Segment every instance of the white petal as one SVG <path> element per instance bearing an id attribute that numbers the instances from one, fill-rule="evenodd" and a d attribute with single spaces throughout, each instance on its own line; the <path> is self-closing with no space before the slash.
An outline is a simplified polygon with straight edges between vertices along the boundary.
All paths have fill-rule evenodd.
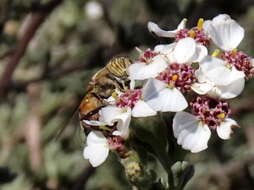
<path id="1" fill-rule="evenodd" d="M 184 112 L 177 112 L 173 120 L 173 129 L 174 135 L 177 139 L 177 143 L 183 147 L 185 149 L 189 150 L 194 153 L 199 152 L 206 149 L 208 141 L 211 135 L 210 129 L 209 129 L 207 125 L 202 125 L 202 123 L 198 121 L 196 117 L 188 113 Z"/>
<path id="2" fill-rule="evenodd" d="M 223 23 L 229 19 L 231 19 L 231 17 L 229 15 L 225 14 L 221 14 L 217 15 L 216 17 L 214 17 L 212 21 L 214 22 L 212 23 L 220 24 L 218 23 Z"/>
<path id="3" fill-rule="evenodd" d="M 99 113 L 100 115 L 100 121 L 107 123 L 107 125 L 111 125 L 110 126 L 114 125 L 114 120 L 117 115 L 122 114 L 122 109 L 115 106 L 105 106 L 107 107 L 103 107 L 100 111 Z"/>
<path id="4" fill-rule="evenodd" d="M 156 111 L 153 110 L 146 102 L 139 100 L 135 105 L 132 110 L 132 116 L 135 117 L 143 117 L 152 116 L 156 115 Z"/>
<path id="5" fill-rule="evenodd" d="M 164 89 L 165 87 L 166 89 L 166 84 L 163 82 L 156 79 L 149 79 L 145 84 L 142 90 L 143 97 L 145 101 L 146 101 L 154 97 L 154 96 L 158 96 L 158 92 Z"/>
<path id="6" fill-rule="evenodd" d="M 244 84 L 245 82 L 244 78 L 240 78 L 240 79 L 233 81 L 231 84 L 227 85 L 218 85 L 216 86 L 208 81 L 209 82 L 194 83 L 191 88 L 192 90 L 201 95 L 207 94 L 209 96 L 214 98 L 225 99 L 229 99 L 237 97 L 239 95 L 240 95 L 244 88 Z"/>
<path id="7" fill-rule="evenodd" d="M 177 30 L 185 29 L 186 27 L 187 19 L 185 18 L 183 19 L 182 20 L 177 27 Z"/>
<path id="8" fill-rule="evenodd" d="M 200 64 L 200 68 L 195 72 L 195 74 L 199 82 L 200 83 L 205 84 L 207 85 L 200 86 L 196 84 L 193 86 L 193 90 L 200 94 L 204 94 L 203 93 L 207 94 L 211 97 L 223 99 L 228 99 L 233 98 L 239 95 L 242 91 L 244 87 L 245 76 L 244 72 L 240 71 L 238 71 L 234 66 L 230 69 L 225 66 L 225 62 L 220 59 L 211 56 L 207 56 Z M 209 89 L 209 84 L 214 87 L 205 93 L 205 91 Z"/>
<path id="9" fill-rule="evenodd" d="M 135 88 L 135 83 L 136 85 L 135 80 L 131 79 L 130 79 L 130 90 L 134 90 Z"/>
<path id="10" fill-rule="evenodd" d="M 164 56 L 158 55 L 153 58 L 151 63 L 149 64 L 148 65 L 146 70 L 144 71 L 148 73 L 153 73 L 153 77 L 156 77 L 158 74 L 166 69 L 168 65 L 167 61 Z"/>
<path id="11" fill-rule="evenodd" d="M 206 76 L 201 69 L 201 66 L 199 69 L 195 71 L 195 75 L 197 78 L 199 83 L 210 82 L 208 78 Z"/>
<path id="12" fill-rule="evenodd" d="M 229 118 L 228 118 L 224 120 L 226 121 L 222 123 L 221 124 L 220 126 L 216 128 L 217 132 L 217 133 L 220 138 L 225 140 L 230 138 L 230 136 L 232 133 L 232 126 L 238 126 L 238 124 L 236 123 L 237 122 Z"/>
<path id="13" fill-rule="evenodd" d="M 202 72 L 206 77 L 207 78 L 211 81 L 217 84 L 223 84 L 224 78 L 226 76 L 230 73 L 230 69 L 225 66 L 226 63 L 222 60 L 218 58 L 211 56 L 206 56 L 202 61 L 200 64 L 200 68 Z"/>
<path id="14" fill-rule="evenodd" d="M 147 64 L 138 62 L 139 63 L 135 63 L 129 66 L 128 70 L 130 78 L 130 79 L 139 80 L 143 80 L 156 77 L 159 73 L 166 69 L 166 68 L 168 65 L 166 60 L 165 57 L 161 56 L 162 55 L 157 55 L 152 59 L 151 63 Z"/>
<path id="15" fill-rule="evenodd" d="M 131 119 L 131 112 L 130 108 L 121 108 L 114 106 L 106 106 L 100 110 L 100 120 L 106 122 L 108 126 L 109 125 L 113 125 L 116 121 L 117 123 L 117 125 L 116 126 L 118 135 L 122 136 L 124 138 L 128 138 L 129 132 L 129 126 Z"/>
<path id="16" fill-rule="evenodd" d="M 211 21 L 205 21 L 204 25 L 204 29 L 207 34 L 211 37 L 213 41 L 217 46 L 225 51 L 227 51 L 231 50 L 235 48 L 239 45 L 242 40 L 244 36 L 244 30 L 237 22 L 232 19 L 227 15 L 220 15 L 216 17 Z"/>
<path id="17" fill-rule="evenodd" d="M 218 86 L 219 92 L 220 90 L 220 95 L 219 95 L 221 99 L 229 99 L 234 98 L 241 94 L 242 90 L 243 92 L 245 82 L 244 78 L 241 78 L 237 80 L 228 85 L 224 86 Z"/>
<path id="18" fill-rule="evenodd" d="M 84 149 L 83 154 L 84 158 L 89 160 L 89 161 L 93 167 L 96 167 L 103 163 L 106 159 L 108 155 L 109 151 L 109 147 L 106 139 L 101 132 L 97 131 L 93 131 L 91 132 L 90 132 L 87 138 L 87 145 Z"/>
<path id="19" fill-rule="evenodd" d="M 157 45 L 154 47 L 154 51 L 165 55 L 168 56 L 172 53 L 176 44 L 177 43 L 173 43 L 169 44 L 166 45 L 162 44 Z"/>
<path id="20" fill-rule="evenodd" d="M 119 116 L 115 118 L 115 121 L 117 121 L 117 127 L 116 125 L 117 131 L 113 132 L 113 135 L 118 135 L 124 138 L 125 139 L 127 139 L 129 135 L 129 127 L 131 119 L 131 110 L 129 110 L 125 112 L 120 115 L 117 115 Z"/>
<path id="21" fill-rule="evenodd" d="M 207 94 L 208 96 L 216 99 L 225 99 L 222 97 L 222 93 L 220 89 L 216 86 L 214 86 Z"/>
<path id="22" fill-rule="evenodd" d="M 193 38 L 191 38 L 187 37 L 187 38 L 182 39 L 178 41 L 173 52 L 173 56 L 176 62 L 179 63 L 188 63 L 191 59 L 194 55 L 195 57 L 196 49 L 196 44 Z"/>
<path id="23" fill-rule="evenodd" d="M 91 131 L 87 137 L 87 143 L 88 147 L 90 145 L 103 145 L 107 144 L 107 140 L 104 136 L 100 131 L 92 131 L 92 133 Z"/>
<path id="24" fill-rule="evenodd" d="M 199 62 L 205 58 L 208 54 L 208 51 L 206 47 L 202 45 L 199 44 L 198 43 L 196 48 L 195 55 L 188 61 L 193 62 Z"/>
<path id="25" fill-rule="evenodd" d="M 85 147 L 83 154 L 85 159 L 88 159 L 92 166 L 95 167 L 96 167 L 102 164 L 106 159 L 108 155 L 109 151 L 109 149 L 107 147 L 103 146 L 92 145 L 92 146 Z"/>
<path id="26" fill-rule="evenodd" d="M 176 112 L 184 110 L 188 105 L 187 101 L 179 90 L 175 88 L 171 89 L 167 88 L 165 88 L 158 91 L 153 91 L 155 92 L 151 93 L 149 97 L 144 97 L 145 102 L 153 109 L 156 111 L 169 112 Z"/>
<path id="27" fill-rule="evenodd" d="M 104 125 L 107 123 L 95 120 L 82 120 L 82 122 L 88 125 L 93 126 L 99 126 Z"/>
<path id="28" fill-rule="evenodd" d="M 245 78 L 245 75 L 243 71 L 240 71 L 238 70 L 234 67 L 232 67 L 231 72 L 231 76 L 230 74 L 231 80 L 232 81 L 233 81 Z"/>
<path id="29" fill-rule="evenodd" d="M 147 74 L 143 72 L 143 71 L 147 65 L 145 63 L 137 62 L 138 63 L 134 63 L 129 66 L 128 69 L 129 78 L 132 80 L 143 80 L 147 78 L 148 77 L 149 79 L 149 76 L 145 75 Z"/>
<path id="30" fill-rule="evenodd" d="M 149 32 L 153 33 L 160 37 L 166 37 L 170 38 L 175 37 L 175 36 L 177 32 L 177 30 L 168 31 L 164 30 L 163 30 L 156 24 L 152 22 L 148 22 L 148 26 L 147 24 Z"/>
<path id="31" fill-rule="evenodd" d="M 201 61 L 200 65 L 200 69 L 201 69 L 203 74 L 212 82 L 216 84 L 214 85 L 228 85 L 234 81 L 245 77 L 244 73 L 235 69 L 233 66 L 230 70 L 230 68 L 226 67 L 226 63 L 222 60 L 218 58 L 211 56 L 207 56 Z"/>
<path id="32" fill-rule="evenodd" d="M 205 83 L 194 83 L 191 87 L 191 89 L 197 93 L 198 94 L 203 95 L 208 93 L 213 87 L 213 85 L 209 83 L 203 82 Z"/>

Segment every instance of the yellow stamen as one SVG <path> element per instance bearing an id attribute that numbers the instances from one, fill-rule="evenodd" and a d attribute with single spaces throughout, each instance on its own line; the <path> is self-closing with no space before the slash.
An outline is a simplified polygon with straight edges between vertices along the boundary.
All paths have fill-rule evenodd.
<path id="1" fill-rule="evenodd" d="M 197 25 L 198 30 L 202 30 L 203 28 L 204 19 L 203 18 L 199 18 Z"/>
<path id="2" fill-rule="evenodd" d="M 232 53 L 235 57 L 236 55 L 238 50 L 236 49 L 238 48 L 234 48 L 232 51 Z"/>
<path id="3" fill-rule="evenodd" d="M 206 123 L 204 121 L 200 120 L 198 122 L 198 126 L 202 126 Z"/>
<path id="4" fill-rule="evenodd" d="M 178 79 L 178 75 L 176 74 L 175 73 L 172 77 L 172 80 L 175 81 Z"/>
<path id="5" fill-rule="evenodd" d="M 188 33 L 189 35 L 189 37 L 194 38 L 196 37 L 196 34 L 194 30 L 190 30 Z"/>
<path id="6" fill-rule="evenodd" d="M 104 125 L 102 125 L 98 127 L 100 128 L 98 129 L 107 130 L 105 131 L 110 131 L 112 130 L 108 127 Z"/>
<path id="7" fill-rule="evenodd" d="M 216 116 L 218 119 L 224 119 L 226 115 L 224 114 L 226 113 L 221 113 Z"/>
<path id="8" fill-rule="evenodd" d="M 122 108 L 121 112 L 124 113 L 128 111 L 128 109 L 126 108 Z"/>
<path id="9" fill-rule="evenodd" d="M 173 89 L 175 87 L 171 84 L 169 84 L 165 87 L 168 88 Z"/>
<path id="10" fill-rule="evenodd" d="M 212 54 L 212 56 L 216 57 L 220 54 L 220 50 L 219 49 L 215 49 Z"/>
<path id="11" fill-rule="evenodd" d="M 111 95 L 115 100 L 118 96 L 118 93 L 114 91 Z"/>
<path id="12" fill-rule="evenodd" d="M 225 67 L 231 70 L 232 69 L 232 65 L 228 64 L 226 64 Z"/>

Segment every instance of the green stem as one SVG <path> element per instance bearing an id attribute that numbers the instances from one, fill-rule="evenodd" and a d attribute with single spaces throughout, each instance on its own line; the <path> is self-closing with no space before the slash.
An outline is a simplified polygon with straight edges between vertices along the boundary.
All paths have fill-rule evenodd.
<path id="1" fill-rule="evenodd" d="M 169 145 L 168 152 L 165 153 L 167 154 L 161 152 L 160 155 L 165 155 L 162 157 L 166 159 L 163 160 L 166 160 L 166 164 L 165 161 L 161 160 L 160 161 L 164 168 L 167 172 L 168 176 L 168 180 L 169 188 L 170 190 L 175 189 L 174 178 L 173 173 L 171 169 L 171 168 L 174 163 L 174 161 L 168 157 L 172 156 L 174 159 L 173 151 L 171 151 L 169 152 L 174 146 L 171 141 L 172 133 L 170 133 L 168 128 L 167 123 L 164 118 L 162 113 L 159 114 L 160 120 L 161 120 L 163 124 L 165 129 L 166 129 L 168 138 L 168 147 Z M 170 135 L 171 137 L 169 137 Z"/>
<path id="2" fill-rule="evenodd" d="M 166 171 L 168 175 L 168 179 L 169 189 L 172 190 L 174 189 L 174 179 L 173 174 L 171 168 L 172 163 L 167 154 L 164 153 L 166 152 L 158 151 L 157 149 L 156 154 L 158 155 L 158 159 L 165 170 Z"/>

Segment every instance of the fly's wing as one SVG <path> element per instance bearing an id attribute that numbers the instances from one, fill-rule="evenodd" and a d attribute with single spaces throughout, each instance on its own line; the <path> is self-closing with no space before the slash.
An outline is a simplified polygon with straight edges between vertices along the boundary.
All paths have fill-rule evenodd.
<path id="1" fill-rule="evenodd" d="M 54 136 L 55 141 L 60 141 L 63 146 L 63 148 L 69 148 L 73 149 L 82 148 L 85 142 L 84 131 L 81 129 L 79 121 L 79 116 L 78 112 L 79 104 L 77 104 L 67 110 L 62 110 L 57 113 L 55 117 L 60 119 L 61 121 L 60 127 L 56 133 L 55 138 Z"/>

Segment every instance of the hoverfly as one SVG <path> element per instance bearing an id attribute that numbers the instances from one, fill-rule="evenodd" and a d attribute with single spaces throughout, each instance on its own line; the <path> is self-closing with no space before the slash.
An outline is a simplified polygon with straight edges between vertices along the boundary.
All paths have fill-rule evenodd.
<path id="1" fill-rule="evenodd" d="M 83 120 L 98 120 L 99 114 L 98 115 L 99 109 L 109 104 L 104 100 L 111 96 L 116 90 L 123 91 L 129 89 L 130 81 L 128 77 L 127 69 L 130 64 L 132 64 L 131 60 L 125 57 L 117 57 L 110 60 L 106 66 L 93 75 L 91 80 L 88 85 L 87 91 L 87 95 L 83 99 L 80 104 L 79 109 L 79 117 L 80 123 L 86 133 L 88 132 L 91 127 L 83 122 Z"/>

